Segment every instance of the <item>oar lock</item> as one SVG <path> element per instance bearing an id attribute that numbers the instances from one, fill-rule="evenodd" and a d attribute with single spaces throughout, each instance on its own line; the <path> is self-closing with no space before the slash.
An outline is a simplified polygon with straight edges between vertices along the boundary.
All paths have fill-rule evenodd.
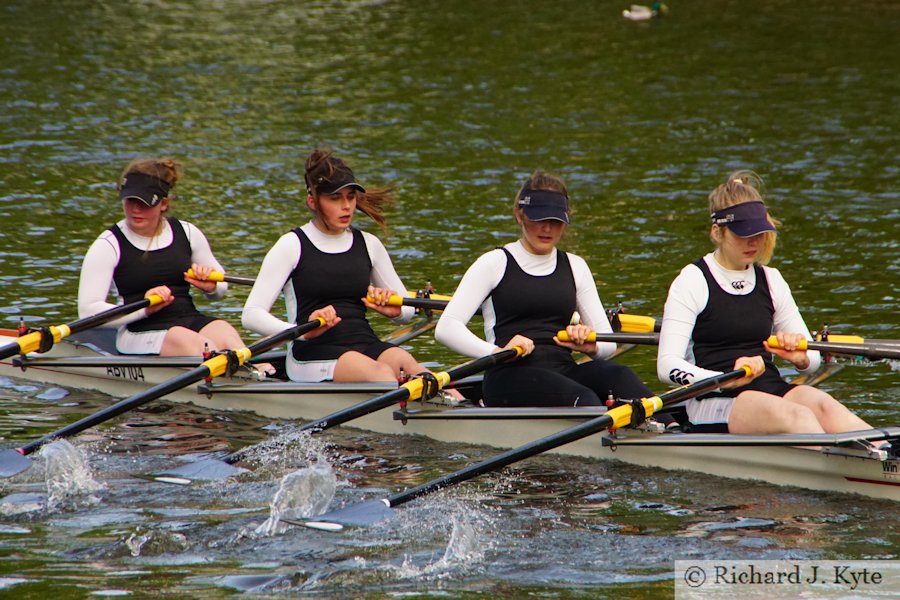
<path id="1" fill-rule="evenodd" d="M 203 361 L 204 363 L 218 356 L 224 356 L 226 360 L 224 374 L 229 377 L 235 375 L 242 365 L 244 361 L 237 351 L 230 349 L 218 351 L 203 350 Z M 204 378 L 206 384 L 211 383 L 216 374 L 210 372 L 208 376 Z"/>
<path id="2" fill-rule="evenodd" d="M 45 326 L 38 328 L 31 328 L 27 326 L 23 317 L 20 321 L 17 331 L 20 338 L 30 334 L 39 334 L 40 341 L 36 351 L 40 353 L 45 353 L 51 350 L 56 340 L 53 330 L 50 326 Z"/>
<path id="3" fill-rule="evenodd" d="M 630 427 L 636 428 L 643 424 L 647 419 L 647 414 L 645 405 L 643 399 L 614 399 L 611 390 L 608 398 L 605 403 L 608 411 L 621 406 L 628 405 L 631 407 Z M 610 432 L 614 432 L 615 428 L 610 428 Z"/>

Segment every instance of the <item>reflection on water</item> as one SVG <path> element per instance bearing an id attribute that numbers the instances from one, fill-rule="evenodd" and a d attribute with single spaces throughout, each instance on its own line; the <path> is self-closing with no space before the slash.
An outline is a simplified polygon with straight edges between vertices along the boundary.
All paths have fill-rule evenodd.
<path id="1" fill-rule="evenodd" d="M 538 167 L 560 173 L 568 183 L 576 212 L 563 244 L 589 261 L 606 305 L 622 300 L 633 313 L 660 316 L 667 286 L 681 267 L 707 251 L 705 194 L 732 169 L 749 166 L 765 177 L 773 213 L 785 223 L 773 265 L 784 271 L 810 327 L 877 338 L 898 338 L 898 94 L 895 51 L 900 7 L 891 3 L 818 2 L 815 7 L 764 0 L 748 8 L 729 0 L 674 4 L 665 19 L 639 24 L 620 18 L 625 3 L 441 1 L 111 2 L 7 0 L 0 11 L 0 326 L 67 322 L 74 317 L 80 257 L 100 231 L 120 218 L 113 183 L 126 162 L 138 155 L 175 155 L 187 164 L 174 213 L 201 226 L 228 271 L 253 276 L 267 249 L 282 233 L 304 221 L 301 157 L 319 142 L 335 146 L 365 183 L 399 185 L 386 245 L 407 285 L 449 293 L 476 255 L 516 238 L 509 207 L 519 180 Z M 892 504 L 822 494 L 560 457 L 539 457 L 504 473 L 413 503 L 383 527 L 336 536 L 293 529 L 269 536 L 246 536 L 266 521 L 283 477 L 325 455 L 336 474 L 335 503 L 353 502 L 412 485 L 492 454 L 487 448 L 449 446 L 418 438 L 392 439 L 344 428 L 259 455 L 251 472 L 219 484 L 175 488 L 134 476 L 172 466 L 183 455 L 219 453 L 259 441 L 289 426 L 238 413 L 221 414 L 157 401 L 75 439 L 97 489 L 72 487 L 60 509 L 48 510 L 46 462 L 0 485 L 0 589 L 37 597 L 87 590 L 110 593 L 155 589 L 178 595 L 366 595 L 421 593 L 652 598 L 671 595 L 670 566 L 674 558 L 895 557 L 898 539 Z M 27 442 L 110 402 L 103 396 L 0 379 L 0 437 L 6 446 Z M 896 366 L 858 362 L 822 385 L 874 424 L 896 424 Z M 234 286 L 225 300 L 207 308 L 237 324 L 247 290 Z M 439 365 L 460 360 L 424 335 L 411 342 L 416 353 Z M 642 348 L 621 357 L 648 382 L 655 382 L 652 349 Z"/>
<path id="2" fill-rule="evenodd" d="M 372 592 L 491 590 L 493 594 L 517 594 L 563 586 L 589 597 L 600 588 L 635 590 L 650 597 L 666 588 L 672 560 L 742 556 L 762 559 L 834 557 L 894 557 L 900 537 L 883 519 L 894 511 L 894 503 L 743 482 L 735 483 L 684 472 L 670 472 L 570 457 L 543 456 L 400 507 L 395 517 L 374 527 L 333 534 L 278 524 L 274 517 L 318 514 L 333 493 L 332 508 L 375 498 L 497 453 L 488 447 L 443 444 L 415 436 L 405 436 L 399 449 L 396 438 L 340 427 L 257 456 L 250 471 L 229 480 L 186 486 L 169 485 L 138 477 L 176 463 L 178 454 L 153 447 L 175 418 L 200 424 L 214 417 L 209 410 L 160 402 L 155 409 L 130 412 L 127 425 L 114 425 L 77 438 L 76 448 L 57 441 L 53 452 L 42 451 L 33 469 L 0 484 L 1 544 L 16 544 L 18 562 L 3 569 L 41 590 L 80 584 L 91 589 L 145 589 L 149 580 L 161 590 L 198 590 L 214 587 L 263 593 L 336 594 Z M 229 427 L 196 430 L 196 449 L 229 448 L 266 439 L 283 429 L 253 415 L 229 412 Z M 91 478 L 69 472 L 67 501 L 59 505 L 47 501 L 47 454 L 72 454 L 87 456 Z M 11 409 L 14 399 L 0 401 L 0 412 Z M 52 561 L 42 554 L 47 546 L 55 549 Z M 115 441 L 99 445 L 92 436 Z M 98 394 L 92 398 L 98 404 L 109 401 Z"/>

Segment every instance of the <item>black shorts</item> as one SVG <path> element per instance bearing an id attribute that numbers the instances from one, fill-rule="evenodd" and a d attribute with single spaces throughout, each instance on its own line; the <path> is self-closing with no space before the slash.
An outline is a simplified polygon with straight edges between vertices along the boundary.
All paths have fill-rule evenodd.
<path id="1" fill-rule="evenodd" d="M 304 342 L 294 342 L 294 358 L 299 361 L 313 361 L 336 360 L 349 351 L 356 351 L 376 361 L 385 351 L 398 346 L 379 340 L 370 342 L 346 345 L 310 344 L 308 348 Z"/>

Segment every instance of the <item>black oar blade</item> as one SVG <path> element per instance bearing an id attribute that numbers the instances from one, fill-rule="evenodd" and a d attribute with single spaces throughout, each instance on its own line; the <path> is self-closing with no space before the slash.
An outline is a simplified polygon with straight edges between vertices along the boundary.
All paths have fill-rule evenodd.
<path id="1" fill-rule="evenodd" d="M 160 482 L 185 484 L 195 481 L 205 481 L 222 480 L 246 472 L 248 470 L 218 459 L 204 459 L 191 462 L 178 467 L 153 474 L 152 478 Z"/>
<path id="2" fill-rule="evenodd" d="M 28 469 L 32 465 L 32 460 L 15 449 L 7 449 L 0 452 L 0 477 L 6 478 L 11 477 Z"/>
<path id="3" fill-rule="evenodd" d="M 353 505 L 306 520 L 281 519 L 283 523 L 327 531 L 340 531 L 345 526 L 369 526 L 390 518 L 395 512 L 384 498 Z"/>

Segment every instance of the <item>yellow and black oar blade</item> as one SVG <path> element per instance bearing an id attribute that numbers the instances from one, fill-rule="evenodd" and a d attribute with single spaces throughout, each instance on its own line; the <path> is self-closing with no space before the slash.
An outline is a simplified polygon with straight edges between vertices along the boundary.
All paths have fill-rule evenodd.
<path id="1" fill-rule="evenodd" d="M 496 470 L 538 454 L 578 440 L 606 429 L 626 427 L 631 424 L 633 405 L 623 404 L 608 411 L 603 415 L 470 466 L 384 499 L 367 502 L 322 515 L 306 521 L 294 520 L 281 520 L 287 523 L 334 531 L 339 530 L 345 525 L 361 526 L 374 524 L 392 515 L 392 508 L 417 498 Z M 664 406 L 685 400 L 718 388 L 724 383 L 750 375 L 750 368 L 743 368 L 702 380 L 641 401 L 646 416 L 650 416 Z"/>
<path id="2" fill-rule="evenodd" d="M 209 377 L 213 378 L 224 374 L 232 367 L 240 366 L 250 359 L 254 354 L 263 352 L 295 338 L 324 324 L 324 320 L 317 319 L 288 329 L 243 348 L 219 354 L 205 361 L 193 369 L 123 400 L 21 447 L 0 453 L 0 476 L 9 477 L 28 468 L 30 461 L 27 456 L 53 440 L 69 437 L 147 403 Z M 16 459 L 9 453 L 18 453 L 21 459 Z"/>
<path id="3" fill-rule="evenodd" d="M 659 333 L 652 332 L 632 333 L 621 333 L 617 332 L 611 333 L 603 333 L 591 332 L 586 339 L 587 342 L 612 342 L 624 344 L 633 344 L 658 345 L 659 341 Z M 564 329 L 557 332 L 557 338 L 561 341 L 570 341 L 568 334 Z"/>
<path id="4" fill-rule="evenodd" d="M 845 354 L 857 356 L 863 356 L 876 359 L 900 359 L 900 347 L 885 344 L 863 343 L 845 343 L 833 342 L 830 335 L 828 341 L 822 342 L 801 340 L 798 349 L 803 350 L 807 349 L 839 354 Z M 772 335 L 767 341 L 770 347 L 780 347 L 777 337 Z"/>
<path id="5" fill-rule="evenodd" d="M 432 396 L 452 382 L 483 371 L 491 366 L 516 358 L 523 352 L 519 347 L 495 353 L 452 368 L 446 371 L 432 374 L 438 385 L 438 389 L 427 391 L 424 378 L 420 376 L 412 378 L 396 389 L 330 414 L 290 432 L 290 436 L 303 431 L 316 433 L 339 425 L 407 400 L 417 400 L 428 394 Z M 161 481 L 181 484 L 188 483 L 192 480 L 211 480 L 229 477 L 239 471 L 233 465 L 250 456 L 262 446 L 277 444 L 277 439 L 266 441 L 244 448 L 219 459 L 210 458 L 192 462 L 176 468 L 160 472 L 153 476 Z"/>
<path id="6" fill-rule="evenodd" d="M 124 305 L 114 307 L 91 316 L 58 326 L 51 326 L 38 331 L 34 331 L 18 338 L 15 342 L 0 347 L 0 360 L 17 354 L 23 354 L 39 351 L 43 345 L 46 351 L 55 343 L 68 336 L 89 329 L 144 308 L 161 303 L 163 299 L 157 295 L 153 295 L 148 298 Z"/>
<path id="7" fill-rule="evenodd" d="M 251 286 L 255 284 L 255 278 L 251 277 L 233 275 L 217 271 L 212 271 L 207 279 L 208 281 L 233 283 L 241 285 L 246 285 Z M 195 277 L 194 272 L 190 268 L 185 272 L 185 276 L 193 278 Z"/>

